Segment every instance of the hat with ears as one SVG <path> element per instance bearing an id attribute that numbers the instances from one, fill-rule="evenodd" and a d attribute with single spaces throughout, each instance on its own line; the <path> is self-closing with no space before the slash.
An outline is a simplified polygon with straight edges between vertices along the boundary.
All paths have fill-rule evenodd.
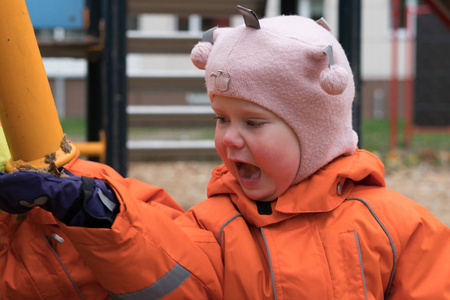
<path id="1" fill-rule="evenodd" d="M 237 6 L 244 17 L 245 24 L 234 28 L 213 28 L 205 33 L 202 40 L 192 50 L 191 59 L 197 68 L 206 70 L 205 80 L 208 93 L 212 102 L 214 94 L 243 99 L 259 105 L 270 111 L 285 121 L 293 130 L 298 137 L 301 153 L 299 170 L 292 184 L 297 183 L 306 178 L 338 156 L 354 154 L 358 139 L 352 127 L 352 104 L 355 92 L 352 72 L 348 60 L 342 47 L 329 31 L 329 26 L 323 19 L 316 21 L 298 16 L 280 16 L 258 20 L 254 12 L 248 9 Z"/>

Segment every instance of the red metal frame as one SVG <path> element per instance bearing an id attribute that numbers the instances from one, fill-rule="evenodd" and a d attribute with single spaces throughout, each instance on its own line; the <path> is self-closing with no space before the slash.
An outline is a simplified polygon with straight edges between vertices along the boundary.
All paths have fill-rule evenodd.
<path id="1" fill-rule="evenodd" d="M 431 7 L 425 4 L 418 6 L 406 6 L 406 13 L 405 66 L 404 93 L 404 104 L 403 108 L 404 126 L 403 138 L 405 147 L 411 146 L 413 133 L 417 132 L 428 133 L 443 133 L 447 134 L 450 130 L 450 126 L 435 127 L 433 126 L 415 126 L 413 122 L 414 102 L 413 104 L 414 90 L 415 43 L 415 17 L 419 14 L 428 14 L 433 12 Z M 399 101 L 398 96 L 399 90 L 398 67 L 398 34 L 400 11 L 400 0 L 392 0 L 392 15 L 393 31 L 391 43 L 391 72 L 389 117 L 390 122 L 389 129 L 389 145 L 390 149 L 395 149 L 398 145 L 398 105 Z"/>
<path id="2" fill-rule="evenodd" d="M 400 0 L 391 0 L 392 10 L 392 27 L 393 29 L 391 43 L 391 73 L 389 105 L 389 145 L 390 149 L 396 148 L 398 143 L 397 139 L 398 133 L 398 90 L 399 92 L 398 83 L 398 32 L 400 16 Z"/>
<path id="3" fill-rule="evenodd" d="M 442 3 L 449 0 L 424 0 L 427 4 L 442 21 L 446 26 L 450 28 L 450 6 L 447 4 Z"/>
<path id="4" fill-rule="evenodd" d="M 405 65 L 404 100 L 404 144 L 407 148 L 412 144 L 413 109 L 414 69 L 415 62 L 414 47 L 414 16 L 416 15 L 419 8 L 415 7 L 407 6 L 406 9 L 406 31 L 405 48 L 406 52 L 405 57 L 406 62 Z"/>
<path id="5" fill-rule="evenodd" d="M 432 13 L 431 7 L 427 5 L 422 5 L 418 6 L 408 6 L 406 9 L 406 43 L 405 47 L 406 55 L 404 97 L 404 143 L 406 147 L 411 146 L 413 133 L 444 133 L 446 134 L 450 132 L 450 126 L 443 126 L 439 127 L 429 126 L 415 126 L 413 123 L 413 115 L 414 109 L 413 105 L 414 85 L 414 75 L 415 55 L 414 51 L 415 41 L 415 33 L 414 20 L 416 15 Z"/>

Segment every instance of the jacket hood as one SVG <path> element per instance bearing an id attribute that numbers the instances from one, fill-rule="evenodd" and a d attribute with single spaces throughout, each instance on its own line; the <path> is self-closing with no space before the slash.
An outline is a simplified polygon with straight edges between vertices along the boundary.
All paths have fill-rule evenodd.
<path id="1" fill-rule="evenodd" d="M 352 155 L 339 157 L 296 185 L 292 186 L 276 200 L 271 202 L 272 214 L 268 215 L 259 215 L 257 208 L 257 202 L 247 198 L 236 179 L 228 171 L 224 165 L 216 167 L 212 175 L 207 191 L 209 198 L 219 195 L 228 194 L 236 207 L 248 222 L 258 227 L 264 226 L 282 221 L 301 213 L 315 213 L 331 211 L 340 205 L 350 193 L 356 183 L 372 186 L 385 186 L 384 175 L 384 167 L 381 161 L 372 153 L 359 149 Z"/>

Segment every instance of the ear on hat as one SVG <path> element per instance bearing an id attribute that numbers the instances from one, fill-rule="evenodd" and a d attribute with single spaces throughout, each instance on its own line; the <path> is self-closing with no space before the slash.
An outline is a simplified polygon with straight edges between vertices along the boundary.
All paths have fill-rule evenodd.
<path id="1" fill-rule="evenodd" d="M 333 54 L 333 50 L 331 44 L 322 52 L 327 55 L 329 62 L 328 68 L 324 69 L 320 74 L 319 83 L 322 89 L 327 93 L 331 95 L 337 95 L 342 94 L 347 86 L 349 79 L 349 74 L 342 66 L 334 64 Z"/>
<path id="2" fill-rule="evenodd" d="M 202 37 L 202 41 L 197 44 L 192 50 L 191 53 L 191 57 L 190 55 L 192 61 L 196 67 L 203 70 L 205 69 L 208 58 L 211 51 L 214 38 L 214 33 L 217 27 L 213 27 L 208 30 L 204 33 Z"/>
<path id="3" fill-rule="evenodd" d="M 210 53 L 212 48 L 212 44 L 208 42 L 198 42 L 195 47 L 192 49 L 190 57 L 193 63 L 198 69 L 205 70 L 206 64 Z"/>

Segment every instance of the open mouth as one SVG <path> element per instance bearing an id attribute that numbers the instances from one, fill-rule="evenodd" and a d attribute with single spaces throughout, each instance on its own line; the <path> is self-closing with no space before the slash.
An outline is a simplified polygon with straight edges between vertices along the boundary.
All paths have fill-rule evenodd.
<path id="1" fill-rule="evenodd" d="M 237 168 L 240 179 L 246 182 L 249 182 L 257 180 L 261 177 L 261 169 L 256 166 L 249 164 L 240 162 L 236 162 L 236 168 Z"/>

